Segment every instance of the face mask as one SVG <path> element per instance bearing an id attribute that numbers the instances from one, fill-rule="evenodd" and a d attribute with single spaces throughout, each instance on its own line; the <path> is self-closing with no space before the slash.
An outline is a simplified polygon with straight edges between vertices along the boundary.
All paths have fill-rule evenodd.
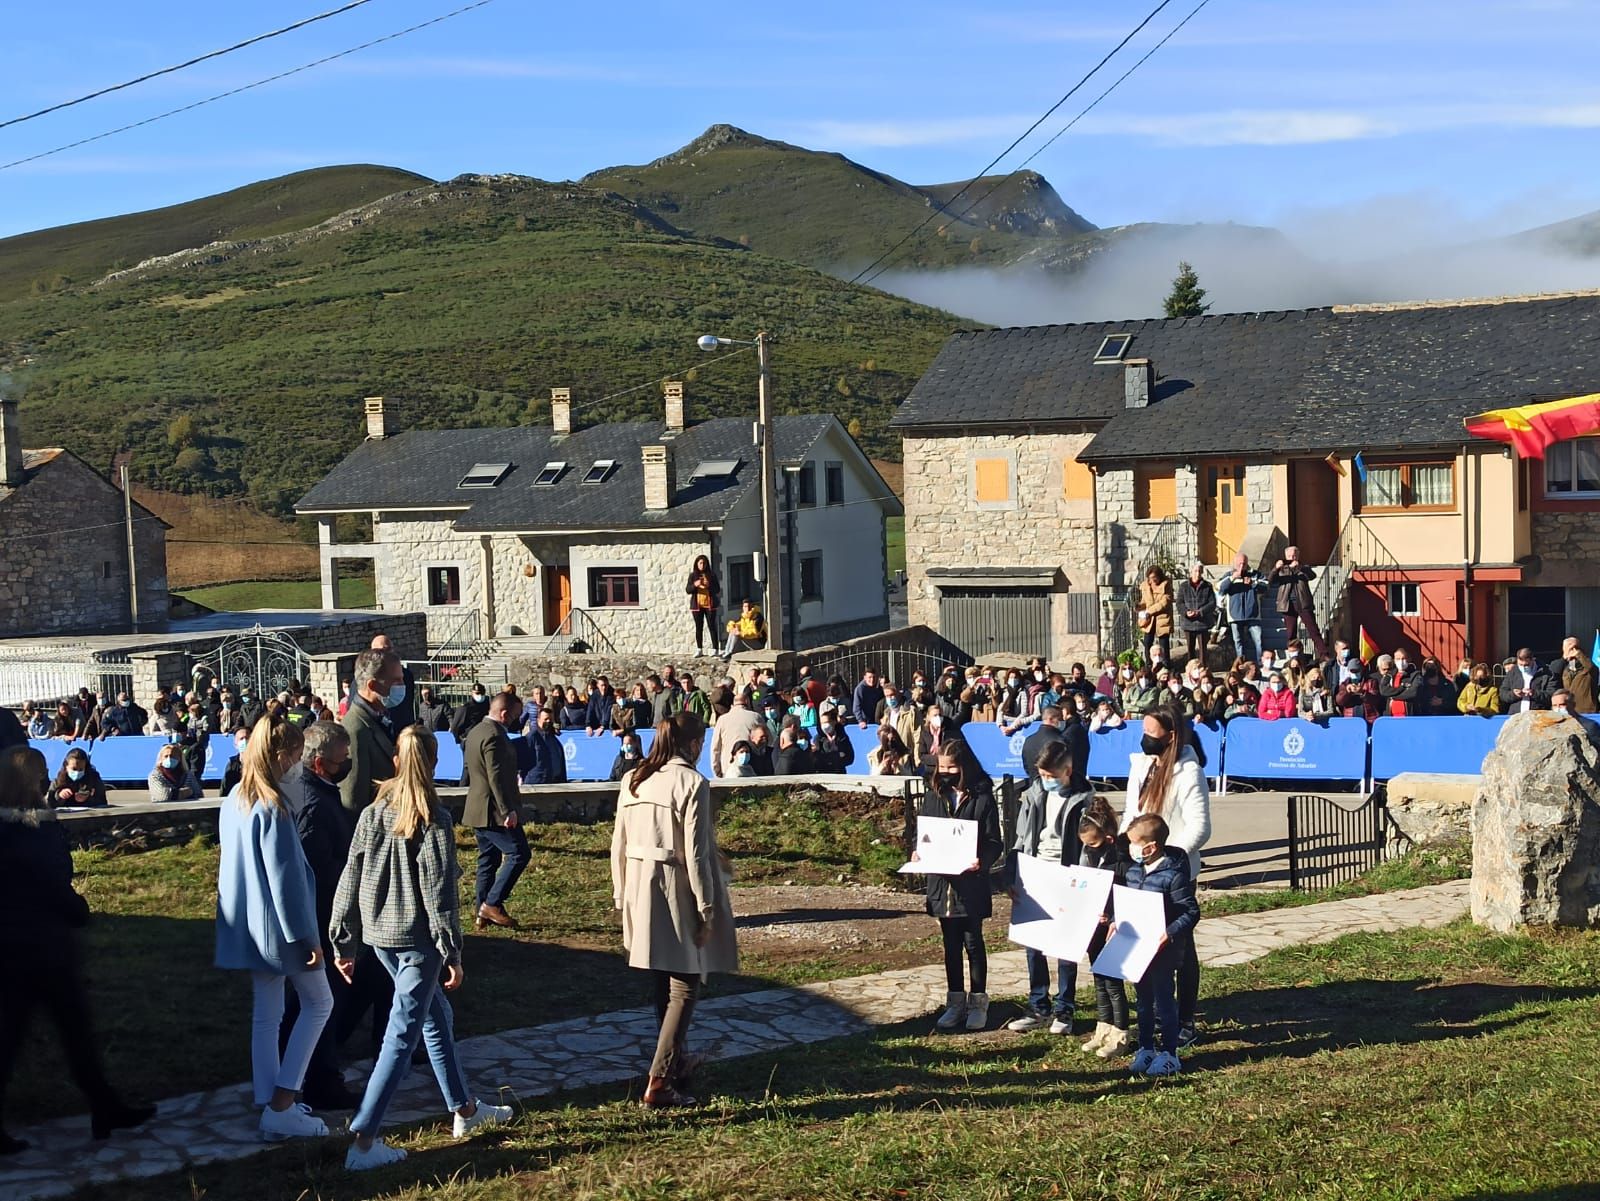
<path id="1" fill-rule="evenodd" d="M 1047 792 L 1054 793 L 1058 792 L 1062 789 L 1062 784 L 1060 780 L 1054 777 L 1048 776 L 1041 776 L 1040 781 L 1042 786 Z"/>
<path id="2" fill-rule="evenodd" d="M 923 687 L 925 684 L 925 677 L 918 676 L 913 678 L 913 685 L 916 687 Z"/>
<path id="3" fill-rule="evenodd" d="M 382 700 L 386 708 L 393 708 L 402 704 L 405 698 L 406 689 L 404 684 L 400 683 L 390 687 Z"/>
<path id="4" fill-rule="evenodd" d="M 1033 679 L 1037 682 L 1043 682 L 1045 677 L 1043 673 L 1037 671 L 1033 673 Z"/>
<path id="5" fill-rule="evenodd" d="M 834 722 L 830 720 L 826 720 L 821 723 L 821 728 L 823 732 L 832 735 L 837 728 Z"/>
<path id="6" fill-rule="evenodd" d="M 747 752 L 741 752 L 734 756 L 734 761 L 737 766 L 747 766 L 750 761 L 750 754 Z"/>
<path id="7" fill-rule="evenodd" d="M 1020 683 L 1019 678 L 1015 676 L 1007 677 L 1007 685 L 1014 688 Z"/>
<path id="8" fill-rule="evenodd" d="M 1394 660 L 1396 669 L 1403 672 L 1409 667 L 1409 661 L 1402 659 Z"/>
<path id="9" fill-rule="evenodd" d="M 631 747 L 625 747 L 622 753 L 625 759 L 633 759 L 637 757 L 638 752 Z M 740 756 L 746 758 L 748 756 Z"/>
<path id="10" fill-rule="evenodd" d="M 1124 667 L 1121 672 L 1121 675 L 1126 679 L 1132 677 L 1132 671 L 1131 667 Z"/>
<path id="11" fill-rule="evenodd" d="M 1176 693 L 1180 691 L 1182 687 L 1182 682 L 1178 680 L 1171 680 L 1169 683 L 1169 687 L 1172 692 Z"/>
<path id="12" fill-rule="evenodd" d="M 1157 756 L 1163 753 L 1167 748 L 1167 740 L 1146 734 L 1141 737 L 1141 749 L 1146 755 Z"/>
<path id="13" fill-rule="evenodd" d="M 958 770 L 941 770 L 936 773 L 937 777 L 942 783 L 948 787 L 954 787 L 958 782 L 960 778 L 960 774 Z"/>
<path id="14" fill-rule="evenodd" d="M 800 739 L 795 741 L 794 745 L 796 749 L 803 750 L 807 749 L 809 744 L 807 739 Z"/>
<path id="15" fill-rule="evenodd" d="M 937 728 L 942 725 L 942 715 L 935 713 L 928 718 L 928 724 L 932 727 Z"/>
<path id="16" fill-rule="evenodd" d="M 1130 843 L 1129 847 L 1130 855 L 1135 862 L 1146 862 L 1152 857 L 1151 853 L 1154 849 L 1154 844 L 1136 844 Z"/>
<path id="17" fill-rule="evenodd" d="M 67 777 L 74 782 L 81 781 L 85 775 L 85 771 L 81 769 L 68 769 L 66 773 Z"/>
<path id="18" fill-rule="evenodd" d="M 1425 676 L 1430 679 L 1437 678 L 1439 674 L 1439 669 L 1436 667 L 1430 667 L 1425 670 Z"/>
<path id="19" fill-rule="evenodd" d="M 321 773 L 329 782 L 336 784 L 341 783 L 350 773 L 352 769 L 352 764 L 348 759 L 336 769 L 330 770 L 324 767 Z"/>
<path id="20" fill-rule="evenodd" d="M 1563 718 L 1569 716 L 1569 712 L 1565 706 L 1552 707 L 1552 713 Z"/>
<path id="21" fill-rule="evenodd" d="M 162 766 L 168 770 L 176 770 L 178 766 L 178 759 L 174 757 L 165 757 L 162 761 Z"/>

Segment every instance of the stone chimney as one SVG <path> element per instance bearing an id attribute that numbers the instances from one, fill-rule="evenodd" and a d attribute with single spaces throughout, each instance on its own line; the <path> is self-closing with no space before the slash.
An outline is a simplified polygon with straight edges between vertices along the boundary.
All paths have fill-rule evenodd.
<path id="1" fill-rule="evenodd" d="M 1125 388 L 1124 401 L 1126 409 L 1137 409 L 1147 407 L 1151 400 L 1153 369 L 1151 360 L 1141 358 L 1124 360 Z"/>
<path id="2" fill-rule="evenodd" d="M 0 395 L 0 486 L 17 487 L 23 483 L 23 456 L 19 412 L 19 401 L 12 397 Z"/>
<path id="3" fill-rule="evenodd" d="M 675 484 L 673 449 L 669 444 L 644 445 L 642 452 L 645 510 L 658 511 L 672 508 Z"/>
<path id="4" fill-rule="evenodd" d="M 552 427 L 554 435 L 561 436 L 571 435 L 572 430 L 572 412 L 571 391 L 570 387 L 552 387 L 551 392 Z"/>
<path id="5" fill-rule="evenodd" d="M 675 433 L 680 433 L 685 430 L 687 422 L 687 404 L 684 392 L 684 383 L 680 381 L 669 381 L 664 384 L 665 416 L 667 429 Z"/>
<path id="6" fill-rule="evenodd" d="M 380 440 L 388 436 L 391 431 L 384 397 L 366 397 L 364 403 L 366 435 L 369 440 Z"/>

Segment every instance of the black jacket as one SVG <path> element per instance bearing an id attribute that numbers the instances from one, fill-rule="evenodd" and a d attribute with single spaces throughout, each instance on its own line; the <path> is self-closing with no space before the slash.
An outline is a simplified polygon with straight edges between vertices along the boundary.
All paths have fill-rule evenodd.
<path id="1" fill-rule="evenodd" d="M 543 731 L 536 728 L 523 739 L 532 753 L 532 765 L 524 772 L 523 782 L 529 784 L 561 784 L 567 782 L 565 746 L 554 731 Z"/>
<path id="2" fill-rule="evenodd" d="M 9 709 L 0 706 L 0 751 L 15 746 L 25 746 L 28 742 L 27 734 L 17 716 Z"/>
<path id="3" fill-rule="evenodd" d="M 956 876 L 930 875 L 925 877 L 926 912 L 935 917 L 965 917 L 986 918 L 992 915 L 992 896 L 989 871 L 1003 854 L 997 806 L 988 778 L 980 776 L 977 784 L 958 807 L 953 805 L 950 795 L 930 786 L 921 803 L 918 816 L 971 820 L 978 824 L 977 851 L 980 870 Z"/>
<path id="4" fill-rule="evenodd" d="M 1551 708 L 1550 697 L 1556 688 L 1553 678 L 1545 665 L 1537 664 L 1529 685 L 1534 695 L 1530 698 L 1519 698 L 1514 695 L 1515 690 L 1524 687 L 1521 670 L 1514 667 L 1507 672 L 1500 687 L 1500 698 L 1503 711 L 1508 714 L 1518 711 L 1516 707 L 1526 699 L 1531 701 L 1530 708 L 1534 710 L 1547 710 Z"/>
<path id="5" fill-rule="evenodd" d="M 431 705 L 419 699 L 416 714 L 418 722 L 431 732 L 438 733 L 450 729 L 452 723 L 453 709 L 447 701 L 436 699 Z"/>
<path id="6" fill-rule="evenodd" d="M 356 816 L 344 809 L 338 786 L 323 779 L 303 764 L 297 764 L 283 776 L 279 786 L 285 800 L 296 815 L 296 824 L 302 847 L 314 877 L 318 927 L 326 950 L 328 946 L 327 933 L 332 917 L 335 893 L 348 859 Z"/>
<path id="7" fill-rule="evenodd" d="M 816 769 L 809 749 L 792 745 L 778 751 L 773 764 L 773 774 L 778 776 L 801 775 L 810 774 Z"/>
<path id="8" fill-rule="evenodd" d="M 487 715 L 490 700 L 486 694 L 481 700 L 469 697 L 460 707 L 454 710 L 449 720 L 449 730 L 459 744 L 465 744 L 466 734 Z"/>
<path id="9" fill-rule="evenodd" d="M 91 914 L 87 902 L 72 886 L 73 868 L 69 847 L 59 823 L 47 811 L 13 810 L 0 810 L 0 944 L 34 943 L 60 937 L 66 930 L 85 926 Z M 35 825 L 26 820 L 36 814 L 42 819 Z M 19 971 L 24 968 L 12 963 L 6 970 Z"/>
<path id="10" fill-rule="evenodd" d="M 1040 755 L 1049 743 L 1066 741 L 1061 729 L 1041 724 L 1023 742 L 1020 754 L 1024 776 L 1031 781 L 1038 777 L 1037 762 Z"/>
<path id="11" fill-rule="evenodd" d="M 819 731 L 812 746 L 813 771 L 825 774 L 844 774 L 855 758 L 854 745 L 841 727 L 832 737 Z"/>

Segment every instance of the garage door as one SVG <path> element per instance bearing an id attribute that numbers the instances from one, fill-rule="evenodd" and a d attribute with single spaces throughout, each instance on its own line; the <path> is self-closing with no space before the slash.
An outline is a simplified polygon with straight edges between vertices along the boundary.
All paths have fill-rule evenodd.
<path id="1" fill-rule="evenodd" d="M 1046 589 L 1005 589 L 940 587 L 940 634 L 980 661 L 990 652 L 1005 652 L 1048 657 L 1051 651 L 1050 624 L 1050 591 Z"/>

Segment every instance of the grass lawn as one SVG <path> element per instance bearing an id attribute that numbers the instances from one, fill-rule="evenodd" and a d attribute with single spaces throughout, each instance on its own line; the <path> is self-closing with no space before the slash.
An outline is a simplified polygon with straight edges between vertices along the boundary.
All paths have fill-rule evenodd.
<path id="1" fill-rule="evenodd" d="M 1280 1201 L 1291 1198 L 1391 1201 L 1451 1198 L 1591 1199 L 1600 1185 L 1600 1060 L 1592 1053 L 1600 1027 L 1600 934 L 1568 932 L 1494 937 L 1463 921 L 1443 930 L 1349 936 L 1331 944 L 1280 951 L 1256 963 L 1204 973 L 1202 1009 L 1209 1037 L 1190 1053 L 1181 1079 L 1138 1083 L 1048 1034 L 932 1037 L 925 1021 L 837 1042 L 710 1066 L 698 1091 L 710 1101 L 701 1111 L 665 1118 L 644 1115 L 614 1088 L 534 1102 L 512 1128 L 456 1146 L 438 1121 L 397 1136 L 412 1158 L 396 1168 L 353 1179 L 341 1173 L 344 1140 L 293 1146 L 238 1163 L 85 1191 L 79 1201 L 371 1199 L 510 1201 L 531 1197 L 653 1199 L 936 1198 L 940 1201 L 1018 1197 Z"/>
<path id="2" fill-rule="evenodd" d="M 183 590 L 181 596 L 217 611 L 320 609 L 322 603 L 320 581 L 311 580 L 242 581 Z M 343 607 L 357 609 L 372 608 L 375 603 L 374 587 L 371 578 L 341 580 L 340 599 Z"/>
<path id="3" fill-rule="evenodd" d="M 906 569 L 904 517 L 886 517 L 885 522 L 886 562 L 888 576 L 892 579 L 896 572 Z"/>

